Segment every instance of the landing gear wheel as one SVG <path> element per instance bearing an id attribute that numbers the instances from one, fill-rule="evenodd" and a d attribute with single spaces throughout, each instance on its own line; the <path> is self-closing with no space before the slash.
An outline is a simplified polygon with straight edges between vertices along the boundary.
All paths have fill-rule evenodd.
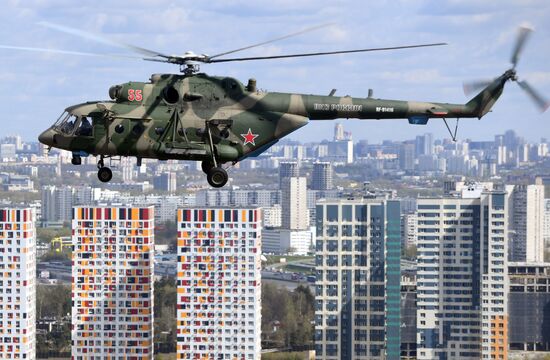
<path id="1" fill-rule="evenodd" d="M 98 178 L 100 181 L 105 183 L 110 181 L 112 178 L 112 172 L 110 168 L 106 167 L 100 167 L 98 171 Z"/>
<path id="2" fill-rule="evenodd" d="M 72 159 L 71 160 L 72 165 L 81 165 L 82 161 L 81 157 L 78 155 L 73 155 Z"/>
<path id="3" fill-rule="evenodd" d="M 202 171 L 206 174 L 210 173 L 208 172 L 215 166 L 211 163 L 213 162 L 207 161 L 206 160 L 201 162 L 201 167 Z"/>
<path id="4" fill-rule="evenodd" d="M 228 179 L 228 175 L 226 171 L 222 168 L 220 167 L 215 167 L 211 168 L 207 175 L 207 180 L 209 184 L 213 187 L 218 188 L 222 187 L 227 183 Z"/>

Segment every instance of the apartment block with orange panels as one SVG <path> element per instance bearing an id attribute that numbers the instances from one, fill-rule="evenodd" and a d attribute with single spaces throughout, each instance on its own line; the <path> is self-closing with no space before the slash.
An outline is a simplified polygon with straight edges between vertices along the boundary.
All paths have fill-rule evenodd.
<path id="1" fill-rule="evenodd" d="M 261 350 L 261 209 L 197 208 L 178 210 L 177 317 L 177 359 L 231 359 L 246 360 L 259 359 Z"/>
<path id="2" fill-rule="evenodd" d="M 35 334 L 36 270 L 35 214 L 32 208 L 0 208 L 0 359 L 35 359 L 36 338 Z"/>
<path id="3" fill-rule="evenodd" d="M 154 257 L 154 207 L 117 207 L 73 207 L 72 233 L 73 247 L 72 262 L 72 359 L 77 360 L 114 359 L 127 359 L 132 360 L 153 358 L 153 279 Z"/>

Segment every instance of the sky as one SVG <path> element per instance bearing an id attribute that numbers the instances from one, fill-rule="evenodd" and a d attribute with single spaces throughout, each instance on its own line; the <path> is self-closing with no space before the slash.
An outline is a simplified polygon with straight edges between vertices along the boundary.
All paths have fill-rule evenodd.
<path id="1" fill-rule="evenodd" d="M 550 100 L 550 2 L 546 0 L 381 0 L 374 1 L 294 0 L 245 1 L 103 0 L 0 0 L 0 44 L 111 54 L 128 53 L 118 48 L 97 43 L 39 25 L 43 21 L 101 34 L 113 39 L 169 54 L 181 54 L 190 50 L 196 53 L 214 54 L 255 43 L 330 21 L 334 25 L 296 37 L 239 53 L 243 56 L 271 55 L 440 42 L 448 42 L 448 46 L 431 48 L 321 57 L 202 65 L 201 70 L 211 75 L 233 76 L 245 83 L 250 76 L 256 78 L 259 88 L 271 91 L 325 95 L 335 87 L 339 96 L 367 97 L 369 87 L 373 89 L 375 98 L 459 103 L 468 102 L 462 88 L 463 81 L 497 77 L 510 67 L 510 57 L 520 24 L 536 29 L 528 42 L 517 69 L 520 79 L 527 80 Z M 129 59 L 52 54 L 0 49 L 0 101 L 2 128 L 0 135 L 19 134 L 26 140 L 35 140 L 40 132 L 51 125 L 67 106 L 87 101 L 108 99 L 108 90 L 111 85 L 132 81 L 147 81 L 152 73 L 177 73 L 177 66 Z M 481 120 L 467 119 L 461 121 L 458 139 L 488 140 L 511 128 L 531 142 L 543 137 L 550 138 L 550 110 L 542 115 L 516 84 L 508 83 L 503 95 L 492 111 Z M 450 138 L 442 121 L 432 119 L 427 126 L 410 126 L 406 120 L 367 121 L 339 120 L 353 135 L 354 140 L 365 139 L 374 144 L 385 139 L 406 140 L 430 131 L 438 138 Z M 314 121 L 291 135 L 291 139 L 309 141 L 332 138 L 335 121 Z"/>

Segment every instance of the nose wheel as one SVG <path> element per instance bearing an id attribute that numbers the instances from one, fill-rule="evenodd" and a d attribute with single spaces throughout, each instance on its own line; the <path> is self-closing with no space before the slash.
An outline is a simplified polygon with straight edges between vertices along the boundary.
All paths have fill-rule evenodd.
<path id="1" fill-rule="evenodd" d="M 77 155 L 73 155 L 72 159 L 71 160 L 72 165 L 81 165 L 82 161 L 81 156 Z"/>
<path id="2" fill-rule="evenodd" d="M 222 187 L 227 183 L 228 179 L 228 175 L 226 171 L 222 168 L 220 167 L 213 167 L 208 171 L 207 176 L 207 180 L 209 184 L 213 187 L 218 188 Z"/>

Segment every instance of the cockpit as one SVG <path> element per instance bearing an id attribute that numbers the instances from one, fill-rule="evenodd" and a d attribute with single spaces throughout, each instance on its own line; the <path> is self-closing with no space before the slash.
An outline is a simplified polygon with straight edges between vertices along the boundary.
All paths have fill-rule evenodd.
<path id="1" fill-rule="evenodd" d="M 93 130 L 92 124 L 90 120 L 87 116 L 77 116 L 66 111 L 65 110 L 51 128 L 67 136 L 92 136 Z"/>

